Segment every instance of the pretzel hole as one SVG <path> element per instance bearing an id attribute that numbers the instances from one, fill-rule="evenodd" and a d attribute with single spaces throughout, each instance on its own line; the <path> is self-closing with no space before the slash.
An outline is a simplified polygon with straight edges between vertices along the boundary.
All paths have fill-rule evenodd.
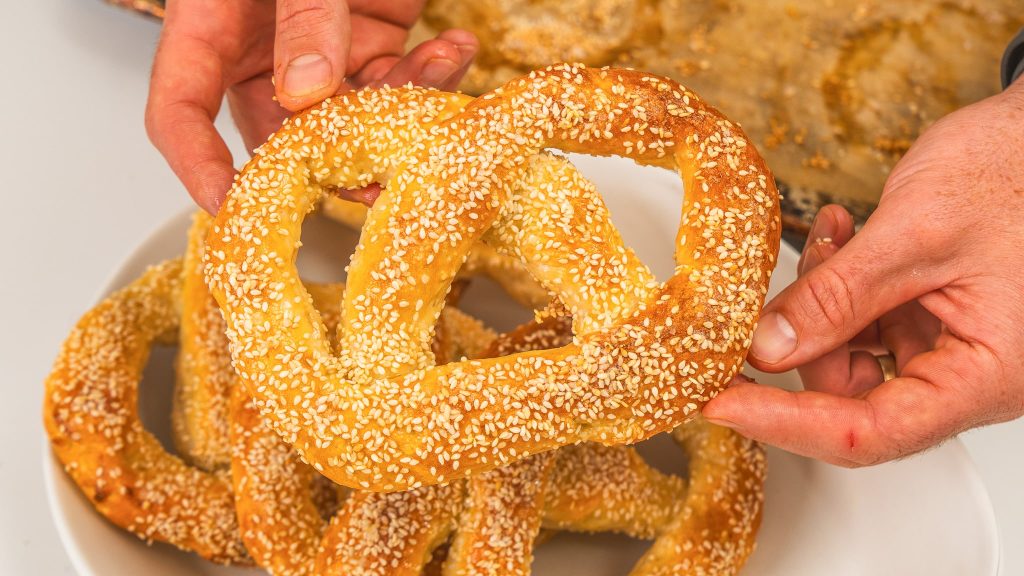
<path id="1" fill-rule="evenodd" d="M 626 246 L 631 247 L 659 281 L 666 281 L 673 275 L 675 264 L 673 249 L 684 197 L 683 184 L 677 172 L 654 166 L 642 166 L 630 159 L 622 157 L 598 157 L 573 153 L 566 156 L 587 179 L 595 184 L 609 210 L 613 224 L 622 236 Z"/>
<path id="2" fill-rule="evenodd" d="M 144 428 L 154 436 L 168 453 L 180 456 L 174 444 L 172 435 L 171 414 L 175 383 L 175 361 L 178 351 L 177 345 L 162 345 L 154 344 L 151 348 L 150 354 L 138 387 L 137 407 L 139 418 Z"/>
<path id="3" fill-rule="evenodd" d="M 648 440 L 637 444 L 636 449 L 646 462 L 654 468 L 664 473 L 679 476 L 685 479 L 689 477 L 689 456 L 672 438 L 669 433 L 659 434 Z"/>
<path id="4" fill-rule="evenodd" d="M 302 247 L 298 250 L 297 265 L 300 277 L 307 281 L 326 283 L 344 281 L 346 277 L 345 269 L 359 239 L 359 232 L 318 213 L 314 213 L 304 219 L 301 235 Z"/>
<path id="5" fill-rule="evenodd" d="M 459 308 L 471 316 L 481 319 L 486 325 L 499 333 L 507 332 L 526 322 L 533 318 L 533 312 L 515 302 L 492 280 L 482 277 L 474 277 L 466 288 L 459 302 Z"/>

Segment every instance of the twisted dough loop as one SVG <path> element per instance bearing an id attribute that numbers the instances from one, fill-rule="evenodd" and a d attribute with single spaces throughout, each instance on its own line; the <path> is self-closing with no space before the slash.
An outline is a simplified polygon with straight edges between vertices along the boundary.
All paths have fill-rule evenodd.
<path id="1" fill-rule="evenodd" d="M 586 440 L 610 444 L 634 442 L 677 427 L 726 385 L 742 364 L 776 259 L 779 234 L 778 195 L 768 170 L 741 130 L 676 82 L 637 72 L 564 65 L 533 73 L 464 105 L 466 98 L 413 88 L 368 90 L 338 96 L 290 120 L 247 164 L 218 216 L 208 240 L 207 275 L 226 318 L 233 356 L 240 378 L 276 431 L 320 471 L 340 484 L 387 492 L 447 481 L 502 466 L 531 454 Z M 536 278 L 568 306 L 576 321 L 576 342 L 558 349 L 434 367 L 429 343 L 445 294 L 467 251 L 489 230 L 486 239 L 504 250 L 536 258 L 525 262 Z M 659 285 L 612 231 L 599 200 L 563 160 L 538 154 L 545 147 L 632 158 L 642 164 L 679 168 L 687 190 L 676 247 L 676 274 Z M 327 188 L 360 186 L 385 181 L 386 188 L 371 211 L 351 266 L 342 309 L 341 355 L 332 354 L 319 319 L 292 266 L 302 219 Z M 516 239 L 544 240 L 542 244 L 515 245 Z M 527 212 L 516 206 L 542 207 L 543 213 Z M 551 178 L 571 188 L 558 190 Z"/>
<path id="2" fill-rule="evenodd" d="M 154 267 L 133 283 L 108 297 L 82 317 L 66 340 L 46 384 L 44 419 L 53 450 L 77 485 L 105 518 L 149 541 L 163 541 L 221 563 L 246 563 L 250 561 L 239 533 L 231 487 L 223 477 L 190 466 L 164 450 L 157 439 L 144 429 L 137 412 L 138 386 L 152 343 L 171 343 L 177 339 L 182 268 L 180 258 Z"/>
<path id="3" fill-rule="evenodd" d="M 458 274 L 459 278 L 469 278 L 475 276 L 484 276 L 495 282 L 513 299 L 520 304 L 532 308 L 541 308 L 549 302 L 549 294 L 541 285 L 536 282 L 519 259 L 498 253 L 494 248 L 481 242 L 473 247 Z M 321 208 L 324 215 L 355 230 L 360 230 L 365 222 L 368 210 L 365 205 L 329 195 L 323 199 Z"/>

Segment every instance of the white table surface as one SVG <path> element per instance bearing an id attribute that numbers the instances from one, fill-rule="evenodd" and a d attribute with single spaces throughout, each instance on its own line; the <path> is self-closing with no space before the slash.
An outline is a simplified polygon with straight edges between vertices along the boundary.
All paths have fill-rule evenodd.
<path id="1" fill-rule="evenodd" d="M 186 194 L 145 136 L 143 117 L 150 64 L 160 25 L 93 0 L 23 0 L 5 3 L 0 31 L 0 53 L 2 57 L 0 99 L 4 135 L 0 140 L 0 191 L 4 208 L 0 230 L 0 366 L 4 370 L 0 408 L 0 575 L 74 574 L 51 520 L 43 488 L 41 449 L 44 439 L 41 418 L 42 383 L 62 339 L 79 316 L 93 303 L 112 272 L 153 228 L 191 204 Z M 964 438 L 990 492 L 1001 532 L 1004 576 L 1024 575 L 1024 459 L 1019 448 L 1024 441 L 1024 420 L 967 433 Z M 238 159 L 244 152 L 230 122 L 220 122 Z"/>

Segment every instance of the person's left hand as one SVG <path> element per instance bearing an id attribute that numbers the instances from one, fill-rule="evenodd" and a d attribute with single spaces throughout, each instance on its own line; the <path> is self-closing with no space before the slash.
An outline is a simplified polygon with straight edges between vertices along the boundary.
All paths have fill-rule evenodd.
<path id="1" fill-rule="evenodd" d="M 155 59 L 146 114 L 146 126 L 151 139 L 199 206 L 215 214 L 230 186 L 235 173 L 232 156 L 213 123 L 225 94 L 245 146 L 250 150 L 265 141 L 289 115 L 337 93 L 362 86 L 419 84 L 453 91 L 476 55 L 478 44 L 471 32 L 448 30 L 405 53 L 405 41 L 422 8 L 424 0 L 373 1 L 367 0 L 175 0 L 168 2 L 164 27 Z M 348 191 L 349 196 L 359 200 L 359 191 Z"/>

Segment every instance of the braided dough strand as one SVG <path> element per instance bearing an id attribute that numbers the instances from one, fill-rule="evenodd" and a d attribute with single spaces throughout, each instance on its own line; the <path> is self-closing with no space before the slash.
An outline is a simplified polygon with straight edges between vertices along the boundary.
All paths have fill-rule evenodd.
<path id="1" fill-rule="evenodd" d="M 220 309 L 207 288 L 203 272 L 202 256 L 205 246 L 205 238 L 212 223 L 212 216 L 201 210 L 194 213 L 183 262 L 181 321 L 178 355 L 175 362 L 176 376 L 171 415 L 174 446 L 180 455 L 195 466 L 205 470 L 224 470 L 230 465 L 230 450 L 227 427 L 227 401 L 235 378 Z"/>
<path id="2" fill-rule="evenodd" d="M 513 299 L 518 303 L 529 308 L 541 308 L 549 302 L 549 292 L 534 280 L 522 262 L 517 258 L 498 253 L 496 249 L 486 244 L 478 243 L 470 252 L 458 274 L 459 278 L 469 278 L 475 276 L 484 276 L 494 281 Z M 369 208 L 362 204 L 341 199 L 329 194 L 323 200 L 321 208 L 324 215 L 355 230 L 360 230 L 365 222 Z"/>

